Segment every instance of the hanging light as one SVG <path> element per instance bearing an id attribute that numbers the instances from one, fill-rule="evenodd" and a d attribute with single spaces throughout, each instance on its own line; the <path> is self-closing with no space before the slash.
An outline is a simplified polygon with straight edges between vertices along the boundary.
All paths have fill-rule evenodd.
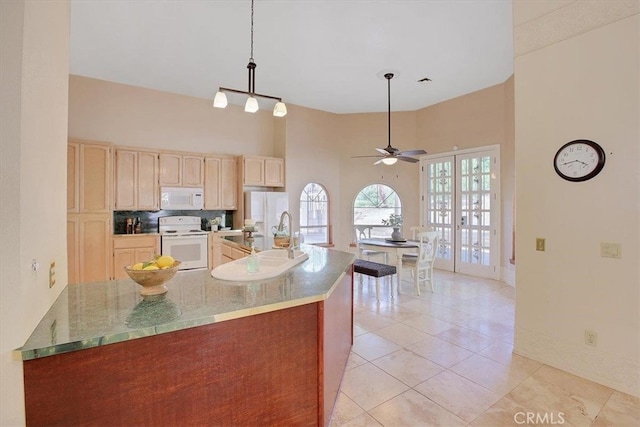
<path id="1" fill-rule="evenodd" d="M 224 108 L 228 105 L 227 98 L 224 92 L 229 92 L 249 95 L 245 105 L 244 112 L 254 113 L 259 110 L 258 100 L 256 98 L 260 97 L 277 101 L 272 114 L 276 117 L 284 117 L 287 113 L 286 105 L 282 102 L 282 98 L 261 94 L 255 93 L 255 70 L 257 66 L 253 58 L 253 42 L 254 0 L 251 0 L 251 50 L 249 62 L 247 66 L 248 72 L 248 90 L 244 91 L 222 87 L 220 87 L 214 98 L 213 106 L 216 108 Z"/>
<path id="2" fill-rule="evenodd" d="M 383 163 L 386 165 L 392 165 L 396 163 L 398 159 L 395 157 L 387 157 L 382 159 L 382 163 Z"/>

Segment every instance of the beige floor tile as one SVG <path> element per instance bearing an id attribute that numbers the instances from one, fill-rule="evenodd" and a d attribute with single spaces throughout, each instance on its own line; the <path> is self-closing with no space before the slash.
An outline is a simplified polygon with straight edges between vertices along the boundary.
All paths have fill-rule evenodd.
<path id="1" fill-rule="evenodd" d="M 400 304 L 389 304 L 391 305 L 383 306 L 379 307 L 372 311 L 382 316 L 398 321 L 402 321 L 410 319 L 415 317 L 421 315 L 421 313 L 415 310 L 406 307 Z"/>
<path id="2" fill-rule="evenodd" d="M 363 409 L 368 411 L 382 403 L 406 391 L 409 387 L 397 379 L 370 363 L 368 363 L 345 372 L 341 387 L 341 391 Z"/>
<path id="3" fill-rule="evenodd" d="M 421 315 L 408 319 L 402 322 L 407 325 L 431 335 L 435 335 L 451 328 L 453 324 L 436 318 L 429 315 Z"/>
<path id="4" fill-rule="evenodd" d="M 433 402 L 414 390 L 410 390 L 384 403 L 369 411 L 370 415 L 384 426 L 445 426 L 449 427 L 464 426 L 467 424 L 461 419 Z"/>
<path id="5" fill-rule="evenodd" d="M 640 423 L 640 399 L 636 397 L 620 392 L 614 391 L 612 395 L 596 418 L 593 427 L 613 426 L 620 427 L 637 427 Z"/>
<path id="6" fill-rule="evenodd" d="M 483 317 L 478 317 L 460 324 L 460 326 L 481 334 L 495 338 L 499 338 L 507 334 L 513 334 L 514 330 L 513 317 L 510 321 L 506 322 L 496 316 L 496 318 L 491 319 L 487 319 Z"/>
<path id="7" fill-rule="evenodd" d="M 345 370 L 348 370 L 364 364 L 368 362 L 367 360 L 363 358 L 351 351 L 349 356 Z"/>
<path id="8" fill-rule="evenodd" d="M 487 336 L 459 326 L 455 326 L 436 335 L 439 338 L 467 349 L 474 352 L 479 352 L 495 342 L 495 340 Z"/>
<path id="9" fill-rule="evenodd" d="M 473 355 L 473 353 L 468 350 L 435 337 L 428 337 L 426 339 L 408 347 L 407 349 L 443 367 L 450 367 Z"/>
<path id="10" fill-rule="evenodd" d="M 568 425 L 590 427 L 604 404 L 598 404 L 578 394 L 571 395 L 567 393 L 558 386 L 540 379 L 534 375 L 524 381 L 508 394 L 509 398 L 526 408 L 528 412 L 535 413 L 539 417 L 558 420 L 562 419 Z"/>
<path id="11" fill-rule="evenodd" d="M 365 411 L 348 397 L 344 393 L 340 392 L 336 401 L 331 419 L 330 426 L 335 427 L 340 426 L 348 422 L 365 413 Z"/>
<path id="12" fill-rule="evenodd" d="M 543 365 L 540 369 L 537 370 L 533 376 L 537 379 L 545 381 L 555 385 L 566 395 L 575 396 L 581 396 L 599 406 L 603 406 L 612 394 L 613 390 L 607 387 L 577 376 L 547 365 Z"/>
<path id="13" fill-rule="evenodd" d="M 521 423 L 522 419 L 526 420 L 526 414 L 528 410 L 524 407 L 515 402 L 508 397 L 504 397 L 474 420 L 470 425 L 477 427 L 510 427 L 527 424 Z"/>
<path id="14" fill-rule="evenodd" d="M 355 337 L 352 352 L 353 352 L 369 361 L 373 360 L 398 350 L 402 347 L 374 333 L 369 333 Z"/>
<path id="15" fill-rule="evenodd" d="M 513 366 L 519 369 L 521 369 L 527 372 L 533 372 L 544 365 L 543 364 L 523 356 L 512 353 L 513 344 L 499 341 L 482 350 L 479 354 L 507 366 Z"/>
<path id="16" fill-rule="evenodd" d="M 355 325 L 361 328 L 370 332 L 386 327 L 391 326 L 397 322 L 387 317 L 381 316 L 374 313 L 370 311 L 365 311 L 363 312 L 359 312 L 354 314 L 354 321 Z"/>
<path id="17" fill-rule="evenodd" d="M 535 370 L 534 366 L 527 366 L 523 367 L 517 366 L 508 366 L 479 355 L 476 354 L 451 367 L 451 370 L 474 382 L 503 396 L 513 389 L 528 377 Z"/>
<path id="18" fill-rule="evenodd" d="M 416 343 L 428 337 L 428 335 L 421 331 L 412 327 L 402 323 L 398 323 L 375 331 L 376 334 L 403 347 Z"/>
<path id="19" fill-rule="evenodd" d="M 356 418 L 341 426 L 342 427 L 379 427 L 382 425 L 376 421 L 373 417 L 366 413 L 364 413 Z"/>
<path id="20" fill-rule="evenodd" d="M 500 399 L 500 395 L 450 371 L 445 371 L 419 384 L 414 389 L 466 421 L 471 422 Z"/>
<path id="21" fill-rule="evenodd" d="M 444 368 L 412 352 L 405 349 L 401 349 L 397 351 L 375 360 L 372 363 L 409 386 L 412 387 L 443 371 Z"/>

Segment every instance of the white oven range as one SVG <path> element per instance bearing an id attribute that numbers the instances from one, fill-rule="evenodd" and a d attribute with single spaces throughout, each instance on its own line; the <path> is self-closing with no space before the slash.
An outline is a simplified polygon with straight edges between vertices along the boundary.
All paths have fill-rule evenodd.
<path id="1" fill-rule="evenodd" d="M 162 255 L 170 255 L 175 259 L 181 261 L 180 270 L 206 269 L 208 264 L 208 255 L 207 232 L 201 229 L 201 218 L 193 216 L 168 216 L 159 218 L 159 231 L 161 238 L 161 251 Z"/>

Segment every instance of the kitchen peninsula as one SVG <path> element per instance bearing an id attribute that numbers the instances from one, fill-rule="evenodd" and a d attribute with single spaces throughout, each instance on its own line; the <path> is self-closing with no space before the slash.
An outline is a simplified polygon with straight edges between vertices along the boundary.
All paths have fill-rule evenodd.
<path id="1" fill-rule="evenodd" d="M 310 259 L 275 278 L 251 283 L 222 281 L 211 278 L 209 271 L 181 271 L 167 284 L 168 294 L 145 299 L 139 295 L 140 287 L 129 279 L 67 286 L 23 347 L 15 351 L 23 360 L 25 388 L 26 421 L 30 425 L 328 425 L 353 340 L 353 289 L 352 272 L 353 254 L 311 246 L 303 246 Z"/>

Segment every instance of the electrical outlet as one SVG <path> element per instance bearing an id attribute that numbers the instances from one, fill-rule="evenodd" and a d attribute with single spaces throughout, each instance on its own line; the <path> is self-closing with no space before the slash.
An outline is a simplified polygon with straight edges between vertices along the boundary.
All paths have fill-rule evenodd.
<path id="1" fill-rule="evenodd" d="M 596 347 L 597 345 L 597 333 L 593 331 L 589 330 L 585 330 L 584 333 L 584 338 L 585 344 Z"/>
<path id="2" fill-rule="evenodd" d="M 536 238 L 536 250 L 539 251 L 545 251 L 545 238 Z"/>
<path id="3" fill-rule="evenodd" d="M 54 286 L 56 282 L 55 275 L 55 268 L 56 264 L 55 261 L 54 261 L 50 263 L 49 274 L 49 286 L 50 288 Z"/>
<path id="4" fill-rule="evenodd" d="M 601 242 L 600 247 L 601 257 L 616 258 L 621 258 L 621 244 L 617 243 L 607 242 Z"/>

